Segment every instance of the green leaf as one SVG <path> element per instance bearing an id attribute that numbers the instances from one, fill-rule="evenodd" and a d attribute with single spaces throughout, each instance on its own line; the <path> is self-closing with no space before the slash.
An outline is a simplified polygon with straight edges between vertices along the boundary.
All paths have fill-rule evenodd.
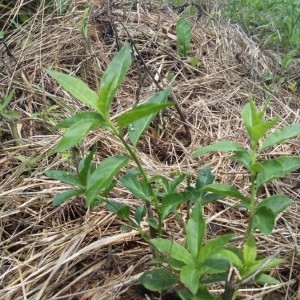
<path id="1" fill-rule="evenodd" d="M 193 262 L 191 255 L 185 248 L 176 242 L 174 241 L 168 240 L 161 238 L 154 238 L 156 239 L 151 239 L 150 242 L 159 252 L 164 252 L 168 253 L 171 257 L 175 259 L 183 262 L 186 264 L 192 264 Z"/>
<path id="2" fill-rule="evenodd" d="M 242 151 L 236 151 L 234 155 L 230 157 L 230 159 L 235 160 L 236 160 L 244 166 L 247 170 L 251 171 L 252 160 L 251 155 L 249 152 L 249 151 L 244 150 Z"/>
<path id="3" fill-rule="evenodd" d="M 170 193 L 165 196 L 164 196 L 162 200 L 162 204 L 159 208 L 160 213 L 161 211 L 162 217 L 163 219 L 176 210 L 178 206 L 184 202 L 184 201 L 183 197 L 181 193 Z"/>
<path id="4" fill-rule="evenodd" d="M 261 272 L 264 272 L 278 265 L 283 262 L 283 259 L 277 259 L 279 258 L 272 259 L 268 263 L 269 258 L 264 258 L 266 259 L 260 259 L 253 262 L 253 264 L 248 267 L 241 270 L 242 279 L 243 278 L 245 278 L 257 272 L 257 270 L 261 270 Z"/>
<path id="5" fill-rule="evenodd" d="M 265 109 L 259 111 L 255 105 L 251 97 L 248 102 L 244 107 L 242 111 L 242 118 L 253 145 L 256 145 L 261 137 L 272 127 L 277 123 L 278 123 L 279 119 L 276 118 L 266 122 L 263 120 L 265 112 Z"/>
<path id="6" fill-rule="evenodd" d="M 245 151 L 243 147 L 240 145 L 234 142 L 228 141 L 220 141 L 213 144 L 199 149 L 194 152 L 192 156 L 195 158 L 196 157 L 200 156 L 209 152 L 216 151 L 226 152 L 237 151 Z"/>
<path id="7" fill-rule="evenodd" d="M 216 255 L 213 255 L 206 260 L 201 267 L 202 272 L 206 275 L 216 274 L 225 273 L 229 270 L 230 266 L 228 259 L 223 256 L 219 254 L 214 254 Z"/>
<path id="8" fill-rule="evenodd" d="M 136 209 L 135 213 L 134 218 L 139 225 L 145 216 L 146 214 L 146 207 L 145 205 L 141 205 Z"/>
<path id="9" fill-rule="evenodd" d="M 243 256 L 244 262 L 247 267 L 250 267 L 255 263 L 257 254 L 255 239 L 253 235 L 251 234 L 250 234 L 247 239 L 245 245 L 243 252 Z"/>
<path id="10" fill-rule="evenodd" d="M 198 261 L 199 263 L 203 263 L 207 258 L 218 253 L 219 251 L 223 249 L 226 244 L 234 237 L 234 234 L 226 234 L 219 237 L 209 241 L 201 248 L 198 254 Z"/>
<path id="11" fill-rule="evenodd" d="M 0 110 L 0 115 L 4 118 L 9 120 L 16 119 L 20 118 L 22 114 L 20 112 L 13 110 L 4 110 L 1 112 Z"/>
<path id="12" fill-rule="evenodd" d="M 108 127 L 107 126 L 106 122 L 100 114 L 96 112 L 86 111 L 82 112 L 80 112 L 70 117 L 65 119 L 54 127 L 57 128 L 68 128 L 81 121 L 85 121 L 89 122 L 90 121 L 94 121 L 99 124 L 99 127 L 104 128 Z"/>
<path id="13" fill-rule="evenodd" d="M 289 206 L 294 202 L 291 199 L 284 195 L 273 195 L 263 200 L 258 204 L 257 208 L 263 207 L 263 206 L 267 207 L 271 209 L 275 215 L 275 216 L 281 212 L 282 212 Z"/>
<path id="14" fill-rule="evenodd" d="M 277 124 L 279 120 L 280 119 L 276 118 L 269 121 L 260 123 L 256 125 L 251 128 L 252 140 L 254 140 L 256 144 L 262 136 L 271 128 L 276 124 Z"/>
<path id="15" fill-rule="evenodd" d="M 148 115 L 148 116 L 134 122 L 133 122 L 129 128 L 129 138 L 132 144 L 136 147 L 138 141 L 140 137 L 147 128 L 151 122 L 155 117 L 158 113 L 154 113 L 150 115 Z M 147 103 L 153 103 L 157 104 L 165 102 L 170 92 L 170 89 L 165 89 L 163 90 L 158 92 L 151 96 L 146 102 Z"/>
<path id="16" fill-rule="evenodd" d="M 153 191 L 152 193 L 151 185 L 143 180 L 139 180 L 137 179 L 137 175 L 126 174 L 120 179 L 120 183 L 134 195 L 137 197 L 142 200 L 151 202 L 153 197 Z"/>
<path id="17" fill-rule="evenodd" d="M 71 95 L 83 103 L 90 106 L 96 110 L 100 113 L 102 112 L 98 109 L 97 103 L 98 101 L 98 97 L 97 93 L 90 89 L 89 86 L 80 79 L 76 77 L 49 69 L 45 69 L 45 71 L 63 87 L 63 89 L 70 93 Z"/>
<path id="18" fill-rule="evenodd" d="M 154 291 L 162 291 L 170 288 L 178 281 L 178 277 L 174 274 L 168 269 L 164 268 L 158 268 L 156 269 L 150 270 L 143 273 L 139 280 L 143 285 L 143 286 L 149 290 Z"/>
<path id="19" fill-rule="evenodd" d="M 257 229 L 258 229 L 263 233 L 267 235 L 271 234 L 275 226 L 275 215 L 273 211 L 269 207 L 265 206 L 261 206 L 256 209 L 254 217 L 254 228 Z"/>
<path id="20" fill-rule="evenodd" d="M 147 218 L 147 221 L 150 227 L 151 227 L 157 231 L 159 227 L 158 224 L 157 220 L 154 218 Z"/>
<path id="21" fill-rule="evenodd" d="M 109 64 L 102 77 L 100 86 L 98 102 L 97 103 L 97 110 L 103 115 L 105 119 L 109 119 L 109 114 L 110 106 L 118 88 L 123 81 L 128 70 L 129 70 L 132 61 L 131 52 L 131 47 L 127 42 L 112 60 Z"/>
<path id="22" fill-rule="evenodd" d="M 3 113 L 3 111 L 10 102 L 12 99 L 14 95 L 15 91 L 14 89 L 12 90 L 11 90 L 7 97 L 1 98 L 0 99 L 0 113 Z"/>
<path id="23" fill-rule="evenodd" d="M 202 188 L 203 191 L 208 191 L 222 195 L 231 197 L 239 199 L 247 203 L 248 201 L 248 199 L 241 194 L 237 189 L 232 186 L 227 184 L 215 183 L 213 184 L 209 184 Z"/>
<path id="24" fill-rule="evenodd" d="M 202 274 L 201 270 L 197 269 L 193 266 L 187 265 L 189 266 L 185 266 L 181 269 L 180 276 L 180 281 L 190 290 L 192 294 L 196 294 L 198 290 L 200 283 L 200 278 Z"/>
<path id="25" fill-rule="evenodd" d="M 68 184 L 73 186 L 82 187 L 82 185 L 78 177 L 75 175 L 69 172 L 58 170 L 48 170 L 43 173 L 47 174 L 45 175 L 55 180 L 59 180 L 60 181 Z"/>
<path id="26" fill-rule="evenodd" d="M 130 213 L 130 209 L 129 206 L 125 205 L 123 205 L 122 208 L 121 208 L 116 212 L 117 216 L 123 219 L 128 220 L 129 218 Z"/>
<path id="27" fill-rule="evenodd" d="M 191 44 L 192 32 L 191 27 L 188 20 L 184 18 L 181 18 L 177 21 L 176 28 L 177 41 L 179 48 L 179 55 L 182 57 L 186 57 L 191 48 Z"/>
<path id="28" fill-rule="evenodd" d="M 59 142 L 56 146 L 51 152 L 51 154 L 64 151 L 69 149 L 79 143 L 84 136 L 90 131 L 96 129 L 99 125 L 98 121 L 92 120 L 90 121 L 82 120 L 71 126 L 63 136 Z"/>
<path id="29" fill-rule="evenodd" d="M 86 186 L 88 177 L 91 170 L 91 164 L 93 164 L 92 160 L 95 153 L 95 150 L 93 150 L 83 159 L 80 161 L 78 169 L 79 169 L 78 176 L 80 183 L 84 186 Z"/>
<path id="30" fill-rule="evenodd" d="M 259 173 L 258 173 L 256 182 L 257 184 L 257 188 L 266 183 L 274 179 L 280 178 L 283 177 L 289 173 L 296 170 L 300 168 L 300 157 L 298 156 L 288 156 L 284 157 L 280 157 L 275 159 L 268 160 L 265 160 L 261 165 Z"/>
<path id="31" fill-rule="evenodd" d="M 252 130 L 253 126 L 254 126 L 261 123 L 263 120 L 263 116 L 264 116 L 263 112 L 259 112 L 253 101 L 251 97 L 249 98 L 249 102 L 243 107 L 241 115 L 242 115 L 242 119 L 244 123 L 249 135 L 252 136 Z"/>
<path id="32" fill-rule="evenodd" d="M 78 196 L 82 194 L 83 194 L 83 190 L 68 190 L 70 191 L 66 191 L 55 196 L 52 201 L 52 205 L 54 206 L 58 206 L 64 202 L 72 198 L 73 197 Z"/>
<path id="33" fill-rule="evenodd" d="M 187 246 L 194 260 L 196 261 L 199 253 L 206 230 L 206 224 L 204 220 L 202 212 L 202 208 L 199 202 L 200 201 L 197 201 L 194 206 L 192 210 L 191 214 L 186 226 L 186 234 Z"/>
<path id="34" fill-rule="evenodd" d="M 116 214 L 117 214 L 117 212 L 125 206 L 123 203 L 118 202 L 110 200 L 106 203 L 105 207 L 107 210 Z"/>
<path id="35" fill-rule="evenodd" d="M 220 255 L 227 258 L 233 265 L 239 268 L 241 268 L 243 267 L 243 263 L 238 255 L 234 252 L 229 249 L 223 249 L 219 251 Z"/>
<path id="36" fill-rule="evenodd" d="M 176 290 L 178 295 L 179 295 L 180 299 L 183 300 L 193 300 L 192 295 L 186 291 L 184 290 Z"/>
<path id="37" fill-rule="evenodd" d="M 260 274 L 255 278 L 254 282 L 270 284 L 274 284 L 275 285 L 280 284 L 280 281 L 279 281 L 273 277 L 266 274 Z"/>
<path id="38" fill-rule="evenodd" d="M 114 177 L 122 168 L 126 166 L 129 160 L 128 157 L 120 156 L 111 156 L 102 161 L 101 163 L 91 175 L 87 183 L 87 196 L 86 201 L 88 206 L 91 204 L 99 192 L 99 191 L 103 190 L 110 185 Z"/>
<path id="39" fill-rule="evenodd" d="M 300 134 L 300 124 L 292 124 L 287 126 L 286 126 L 280 130 L 274 132 L 267 136 L 263 142 L 259 150 L 260 153 L 271 147 L 275 145 L 277 145 L 289 139 L 296 137 Z"/>
<path id="40" fill-rule="evenodd" d="M 199 172 L 196 178 L 196 188 L 197 190 L 200 189 L 209 184 L 211 184 L 214 182 L 215 176 L 212 174 L 211 169 L 210 167 L 203 167 Z"/>
<path id="41" fill-rule="evenodd" d="M 202 197 L 201 202 L 202 205 L 205 205 L 212 202 L 219 200 L 224 199 L 225 196 L 223 195 L 218 194 L 214 193 L 210 193 L 206 194 L 206 195 Z"/>
<path id="42" fill-rule="evenodd" d="M 185 176 L 185 174 L 180 174 L 180 175 L 176 177 L 170 182 L 169 181 L 167 192 L 170 193 L 178 191 L 176 189 L 179 184 L 184 180 Z"/>
<path id="43" fill-rule="evenodd" d="M 173 106 L 176 104 L 173 102 L 166 102 L 164 103 L 144 103 L 140 105 L 139 105 L 130 111 L 122 114 L 118 117 L 117 121 L 119 125 L 120 128 L 123 128 L 129 125 L 138 120 L 150 115 L 158 113 L 161 110 L 168 107 Z M 132 125 L 129 130 L 132 130 Z"/>
<path id="44" fill-rule="evenodd" d="M 200 285 L 196 294 L 192 299 L 193 300 L 219 300 L 220 298 L 221 297 L 216 297 L 210 294 L 209 290 L 207 285 Z"/>

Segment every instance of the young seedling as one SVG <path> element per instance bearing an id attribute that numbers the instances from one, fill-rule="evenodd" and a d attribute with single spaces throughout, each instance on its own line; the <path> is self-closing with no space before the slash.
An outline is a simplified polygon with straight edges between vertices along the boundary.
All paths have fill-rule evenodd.
<path id="1" fill-rule="evenodd" d="M 227 184 L 214 183 L 214 178 L 209 168 L 201 169 L 197 176 L 193 187 L 187 175 L 181 174 L 171 179 L 163 175 L 149 176 L 144 169 L 138 157 L 136 150 L 139 139 L 159 111 L 174 104 L 166 101 L 171 90 L 166 89 L 154 94 L 148 100 L 129 111 L 121 114 L 115 123 L 110 116 L 111 103 L 131 64 L 131 54 L 130 47 L 127 43 L 114 58 L 103 75 L 98 93 L 93 91 L 79 78 L 51 70 L 45 70 L 52 77 L 67 91 L 81 102 L 91 107 L 93 111 L 80 112 L 61 122 L 57 127 L 68 129 L 51 154 L 67 150 L 75 146 L 92 130 L 103 128 L 110 131 L 120 140 L 124 147 L 125 155 L 110 156 L 96 166 L 93 160 L 94 150 L 79 162 L 76 174 L 58 170 L 49 170 L 44 173 L 50 177 L 75 187 L 53 198 L 53 205 L 58 205 L 78 195 L 85 196 L 86 206 L 90 207 L 100 204 L 105 204 L 107 209 L 115 213 L 121 218 L 127 221 L 128 227 L 138 230 L 143 238 L 156 250 L 154 260 L 161 267 L 145 272 L 140 281 L 150 290 L 160 291 L 170 288 L 176 284 L 181 284 L 177 291 L 182 300 L 203 299 L 234 299 L 239 288 L 244 284 L 257 282 L 276 283 L 275 279 L 265 273 L 282 261 L 274 257 L 264 258 L 257 254 L 255 236 L 257 229 L 263 234 L 271 234 L 275 226 L 276 216 L 287 208 L 293 202 L 284 195 L 273 195 L 264 199 L 259 199 L 258 194 L 261 187 L 272 180 L 284 176 L 300 167 L 300 157 L 290 156 L 264 160 L 261 154 L 270 148 L 300 134 L 300 124 L 289 125 L 266 136 L 267 131 L 277 124 L 277 118 L 265 122 L 264 117 L 266 107 L 259 111 L 251 99 L 242 110 L 242 118 L 249 136 L 250 150 L 234 142 L 222 141 L 195 151 L 193 156 L 197 157 L 212 151 L 234 152 L 233 158 L 243 165 L 250 175 L 250 196 L 246 196 L 234 187 Z M 207 241 L 206 234 L 206 223 L 203 216 L 203 205 L 225 197 L 237 198 L 241 207 L 247 210 L 249 216 L 247 229 L 245 233 L 243 246 L 239 249 L 230 244 L 234 234 L 226 234 Z M 185 229 L 186 236 L 184 245 L 163 236 L 163 222 L 170 214 L 174 214 Z M 117 181 L 143 203 L 132 213 L 130 207 L 122 203 L 111 201 L 108 196 Z M 217 282 L 225 282 L 224 292 L 222 296 L 213 295 L 209 292 L 208 285 Z M 130 159 L 136 164 L 136 169 L 127 169 L 125 174 L 120 178 L 115 177 L 127 165 Z M 186 222 L 177 207 L 185 204 L 189 209 Z M 145 216 L 150 229 L 150 234 L 139 225 Z M 228 275 L 232 265 L 239 273 L 236 279 Z M 187 178 L 186 187 L 181 191 L 178 187 Z M 123 132 L 127 127 L 129 142 L 124 139 Z"/>
<path id="2" fill-rule="evenodd" d="M 264 120 L 266 106 L 261 110 L 257 109 L 252 99 L 247 103 L 242 112 L 242 118 L 250 139 L 250 150 L 237 143 L 226 141 L 221 141 L 196 151 L 192 156 L 197 157 L 212 151 L 234 152 L 233 159 L 241 163 L 250 174 L 250 196 L 245 196 L 233 186 L 227 184 L 213 183 L 213 177 L 207 170 L 197 177 L 196 189 L 187 188 L 190 193 L 190 198 L 194 204 L 189 218 L 186 224 L 186 232 L 185 245 L 178 244 L 177 242 L 161 238 L 151 239 L 150 242 L 159 252 L 163 254 L 165 258 L 153 262 L 168 264 L 168 267 L 149 270 L 141 277 L 141 282 L 149 289 L 156 291 L 170 288 L 177 283 L 183 284 L 187 290 L 178 289 L 177 291 L 181 299 L 185 300 L 200 299 L 235 299 L 238 289 L 245 284 L 254 283 L 266 283 L 275 284 L 279 282 L 265 272 L 283 261 L 277 258 L 277 252 L 271 257 L 264 258 L 258 255 L 255 238 L 255 234 L 258 229 L 263 234 L 270 235 L 274 228 L 277 215 L 285 210 L 293 201 L 284 195 L 273 195 L 263 199 L 258 198 L 258 193 L 261 187 L 272 180 L 286 176 L 287 174 L 300 168 L 300 156 L 284 156 L 266 160 L 260 156 L 268 149 L 300 134 L 300 124 L 289 125 L 268 135 L 265 133 L 278 123 L 278 119 Z M 227 245 L 234 236 L 230 234 L 222 235 L 215 239 L 204 243 L 206 230 L 206 224 L 203 218 L 202 209 L 207 202 L 218 200 L 221 196 L 235 198 L 240 202 L 240 206 L 248 211 L 248 225 L 244 237 L 244 245 L 240 248 Z M 215 282 L 225 282 L 224 292 L 221 296 L 212 295 L 208 289 L 208 284 Z M 238 272 L 238 276 L 230 276 L 231 265 Z M 203 184 L 197 184 L 201 179 Z M 208 191 L 211 194 L 205 195 Z"/>

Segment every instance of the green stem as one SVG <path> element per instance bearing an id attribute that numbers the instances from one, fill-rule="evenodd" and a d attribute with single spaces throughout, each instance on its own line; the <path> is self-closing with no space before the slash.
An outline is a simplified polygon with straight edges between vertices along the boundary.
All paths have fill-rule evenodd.
<path id="1" fill-rule="evenodd" d="M 251 172 L 251 192 L 250 199 L 249 216 L 249 220 L 247 229 L 245 237 L 245 242 L 252 233 L 253 224 L 255 211 L 256 207 L 256 203 L 257 191 L 256 183 L 257 171 L 253 170 Z M 252 159 L 251 166 L 254 166 L 256 163 L 257 155 L 255 149 L 256 151 L 256 145 L 252 145 Z"/>
<path id="2" fill-rule="evenodd" d="M 114 133 L 119 139 L 122 143 L 130 155 L 131 157 L 137 165 L 140 172 L 145 182 L 149 183 L 149 179 L 137 156 L 135 152 L 125 140 L 114 125 L 111 122 L 110 126 Z M 158 231 L 154 228 L 149 225 L 150 229 L 150 238 L 156 238 L 157 235 L 161 237 L 162 226 L 162 222 L 160 214 L 158 214 Z M 147 201 L 144 203 L 146 204 L 147 214 L 148 219 L 153 219 L 153 211 L 151 205 L 152 204 Z M 151 187 L 151 189 L 152 195 L 155 208 L 158 212 L 158 206 L 159 204 L 155 193 Z"/>

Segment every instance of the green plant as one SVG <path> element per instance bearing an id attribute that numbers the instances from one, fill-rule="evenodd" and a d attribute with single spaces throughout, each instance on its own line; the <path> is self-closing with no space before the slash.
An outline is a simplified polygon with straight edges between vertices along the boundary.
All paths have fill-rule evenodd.
<path id="1" fill-rule="evenodd" d="M 234 22 L 241 24 L 244 30 L 251 35 L 255 35 L 264 43 L 272 43 L 281 47 L 288 51 L 291 50 L 295 50 L 300 51 L 300 19 L 299 15 L 300 11 L 300 5 L 299 1 L 295 0 L 284 1 L 270 0 L 263 1 L 259 0 L 230 0 L 223 13 L 230 18 Z"/>
<path id="2" fill-rule="evenodd" d="M 47 176 L 75 187 L 58 195 L 53 200 L 53 204 L 58 205 L 78 195 L 84 195 L 88 207 L 102 204 L 127 222 L 127 229 L 137 229 L 141 235 L 154 249 L 154 263 L 160 267 L 145 272 L 140 281 L 150 290 L 160 291 L 170 288 L 177 283 L 181 284 L 177 291 L 181 299 L 234 299 L 239 288 L 246 283 L 253 282 L 276 283 L 275 279 L 266 274 L 267 270 L 282 262 L 274 257 L 265 258 L 258 255 L 255 240 L 255 230 L 260 230 L 262 234 L 271 234 L 274 227 L 276 216 L 293 202 L 285 195 L 275 195 L 259 200 L 258 193 L 260 188 L 271 180 L 282 177 L 300 167 L 300 157 L 281 157 L 265 160 L 260 156 L 268 149 L 300 134 L 300 124 L 289 125 L 266 136 L 266 132 L 278 123 L 277 118 L 265 122 L 264 117 L 266 106 L 259 111 L 252 100 L 243 108 L 242 118 L 250 139 L 250 150 L 234 142 L 222 141 L 198 150 L 194 153 L 194 157 L 213 151 L 235 152 L 233 158 L 242 164 L 250 175 L 250 188 L 249 195 L 245 195 L 231 185 L 216 183 L 209 167 L 204 168 L 198 173 L 193 186 L 189 175 L 178 174 L 173 178 L 161 175 L 149 176 L 144 169 L 137 155 L 136 147 L 141 136 L 159 111 L 174 104 L 166 101 L 170 91 L 166 89 L 156 93 L 145 102 L 122 114 L 114 122 L 110 116 L 110 106 L 113 98 L 131 64 L 130 46 L 126 44 L 110 63 L 101 80 L 99 93 L 94 92 L 79 78 L 51 70 L 45 70 L 52 77 L 67 91 L 83 103 L 91 107 L 95 111 L 84 111 L 62 121 L 57 127 L 68 129 L 51 154 L 67 150 L 75 146 L 92 130 L 103 128 L 111 132 L 120 140 L 124 147 L 124 153 L 106 158 L 97 167 L 93 161 L 94 150 L 79 162 L 75 174 L 60 170 L 49 170 L 45 172 Z M 226 234 L 207 241 L 206 234 L 206 224 L 202 211 L 204 205 L 225 197 L 237 198 L 240 207 L 248 213 L 248 228 L 245 233 L 243 246 L 239 248 L 232 243 L 233 234 Z M 171 214 L 175 215 L 184 228 L 186 236 L 184 245 L 163 237 L 163 221 Z M 109 194 L 118 181 L 138 199 L 142 200 L 142 204 L 133 212 L 129 206 L 109 199 Z M 209 293 L 208 284 L 215 282 L 226 282 L 223 296 L 216 296 Z M 124 175 L 118 175 L 123 168 L 127 166 L 130 159 L 135 163 L 136 169 L 127 169 Z M 181 205 L 186 205 L 188 214 L 186 222 L 177 208 Z M 232 265 L 239 273 L 238 279 L 232 279 L 228 274 Z M 139 225 L 145 216 L 150 229 L 150 234 Z M 129 141 L 125 140 L 122 132 L 127 128 Z M 177 188 L 186 181 L 185 188 Z"/>
<path id="3" fill-rule="evenodd" d="M 15 91 L 13 89 L 8 95 L 7 97 L 1 98 L 0 99 L 0 114 L 1 118 L 8 120 L 12 120 L 20 117 L 21 116 L 20 112 L 13 110 L 7 108 L 13 97 Z"/>
<path id="4" fill-rule="evenodd" d="M 270 235 L 274 229 L 276 216 L 287 208 L 293 202 L 287 196 L 275 194 L 264 199 L 259 199 L 258 194 L 260 188 L 272 180 L 283 177 L 289 173 L 300 168 L 300 157 L 278 157 L 273 159 L 263 160 L 260 156 L 268 149 L 300 134 L 300 124 L 289 125 L 268 135 L 263 139 L 267 131 L 277 124 L 278 119 L 264 121 L 266 105 L 262 110 L 258 110 L 251 98 L 249 103 L 244 106 L 242 113 L 242 118 L 250 139 L 250 151 L 235 142 L 221 141 L 196 151 L 193 156 L 197 157 L 211 151 L 235 152 L 232 158 L 241 163 L 250 174 L 250 187 L 249 196 L 245 196 L 233 186 L 225 184 L 213 183 L 213 177 L 206 169 L 200 172 L 196 181 L 196 190 L 189 189 L 194 205 L 186 225 L 186 247 L 182 246 L 176 242 L 159 238 L 149 240 L 158 251 L 167 255 L 165 259 L 155 260 L 155 262 L 167 263 L 170 268 L 159 268 L 145 272 L 141 279 L 142 283 L 148 288 L 154 290 L 161 290 L 161 288 L 169 288 L 176 280 L 182 283 L 188 288 L 189 292 L 182 290 L 178 290 L 181 299 L 234 299 L 239 287 L 247 283 L 279 283 L 275 279 L 266 274 L 267 270 L 279 264 L 282 260 L 274 257 L 265 258 L 258 255 L 255 239 L 255 233 L 257 229 L 263 234 Z M 208 202 L 205 197 L 212 201 L 218 200 L 219 196 L 235 198 L 240 202 L 239 206 L 248 212 L 248 226 L 244 238 L 244 245 L 240 248 L 226 246 L 233 236 L 232 234 L 222 235 L 215 239 L 204 243 L 206 225 L 202 215 L 202 207 Z M 207 288 L 207 283 L 226 281 L 223 295 L 219 297 L 211 295 Z M 229 265 L 233 266 L 238 272 L 238 279 L 228 278 Z M 168 278 L 167 285 L 157 278 Z M 180 273 L 179 278 L 174 277 L 175 272 Z M 205 195 L 208 191 L 212 194 Z M 157 276 L 162 272 L 161 277 Z"/>
<path id="5" fill-rule="evenodd" d="M 15 110 L 9 109 L 8 106 L 11 101 L 13 98 L 15 92 L 13 89 L 8 95 L 7 97 L 1 98 L 0 99 L 0 121 L 3 120 L 7 121 L 11 126 L 10 127 L 13 137 L 16 141 L 18 143 L 19 136 L 18 133 L 16 126 L 13 121 L 16 119 L 20 118 L 21 114 L 21 113 Z M 2 131 L 0 127 L 0 132 Z"/>
<path id="6" fill-rule="evenodd" d="M 176 32 L 178 48 L 178 52 L 181 57 L 185 58 L 189 55 L 188 54 L 191 49 L 191 43 L 192 33 L 190 25 L 188 20 L 184 18 L 180 18 L 177 22 L 176 27 Z"/>

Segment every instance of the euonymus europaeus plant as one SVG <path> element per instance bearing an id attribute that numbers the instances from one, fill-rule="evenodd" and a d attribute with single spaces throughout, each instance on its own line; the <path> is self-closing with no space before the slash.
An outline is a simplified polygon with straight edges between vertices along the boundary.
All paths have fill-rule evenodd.
<path id="1" fill-rule="evenodd" d="M 88 207 L 104 203 L 107 209 L 115 213 L 127 222 L 129 228 L 138 230 L 143 238 L 155 249 L 154 263 L 160 267 L 145 272 L 140 281 L 150 290 L 161 291 L 168 289 L 177 284 L 177 292 L 182 300 L 195 299 L 234 299 L 239 287 L 250 282 L 276 283 L 275 279 L 266 274 L 267 270 L 281 262 L 277 257 L 266 258 L 258 256 L 254 233 L 258 230 L 263 234 L 271 234 L 275 224 L 276 216 L 291 204 L 291 200 L 283 195 L 273 195 L 264 199 L 259 199 L 258 192 L 263 185 L 274 179 L 282 177 L 300 167 L 300 157 L 278 157 L 273 159 L 263 160 L 262 154 L 272 147 L 300 134 L 300 124 L 289 125 L 266 136 L 267 131 L 277 124 L 278 119 L 264 120 L 265 108 L 259 111 L 252 100 L 243 108 L 242 118 L 249 136 L 250 144 L 249 149 L 233 142 L 222 141 L 198 150 L 193 154 L 195 158 L 211 151 L 222 151 L 235 153 L 232 158 L 241 163 L 250 174 L 250 185 L 249 192 L 245 194 L 230 185 L 215 183 L 210 168 L 206 167 L 199 171 L 193 185 L 189 176 L 179 174 L 173 178 L 163 175 L 148 176 L 137 155 L 136 147 L 141 136 L 159 111 L 174 104 L 167 101 L 170 90 L 166 89 L 156 93 L 143 103 L 122 114 L 114 121 L 110 114 L 111 103 L 131 64 L 130 45 L 126 44 L 114 58 L 103 75 L 98 92 L 93 91 L 81 79 L 48 69 L 45 71 L 67 91 L 81 102 L 91 107 L 93 111 L 82 111 L 62 121 L 57 127 L 67 129 L 57 146 L 53 149 L 52 154 L 70 149 L 75 146 L 92 130 L 103 128 L 111 132 L 120 140 L 124 147 L 122 155 L 111 156 L 105 159 L 97 166 L 93 161 L 94 151 L 86 155 L 79 163 L 76 174 L 60 170 L 49 170 L 45 172 L 47 176 L 70 185 L 74 188 L 58 195 L 53 199 L 53 205 L 58 205 L 78 195 L 84 195 Z M 248 213 L 248 227 L 245 233 L 242 247 L 235 246 L 232 241 L 234 234 L 226 234 L 207 241 L 206 232 L 206 223 L 203 216 L 203 205 L 225 197 L 238 199 L 238 205 Z M 109 199 L 109 194 L 118 180 L 129 192 L 143 202 L 134 212 L 129 206 Z M 163 236 L 163 221 L 171 214 L 175 215 L 185 231 L 185 243 L 181 244 Z M 208 288 L 209 283 L 225 282 L 223 295 L 217 296 L 210 293 Z M 135 162 L 136 168 L 127 170 L 123 176 L 116 176 L 128 165 L 129 160 Z M 148 223 L 150 234 L 139 225 L 145 217 Z M 177 207 L 187 205 L 187 221 Z M 238 276 L 228 276 L 234 268 Z M 122 134 L 127 127 L 128 139 Z"/>
<path id="2" fill-rule="evenodd" d="M 241 163 L 250 174 L 250 187 L 246 195 L 231 185 L 215 183 L 211 180 L 200 186 L 191 213 L 186 226 L 186 236 L 185 247 L 173 241 L 160 238 L 151 239 L 150 242 L 158 251 L 166 254 L 166 258 L 160 262 L 169 263 L 169 268 L 160 268 L 145 272 L 141 279 L 145 286 L 153 290 L 159 290 L 162 284 L 158 279 L 158 274 L 162 271 L 163 276 L 169 279 L 170 283 L 166 288 L 179 281 L 185 285 L 189 291 L 179 290 L 179 294 L 182 299 L 234 299 L 239 288 L 247 283 L 278 283 L 275 279 L 268 275 L 266 271 L 280 263 L 280 259 L 273 257 L 265 258 L 258 255 L 255 238 L 256 230 L 267 235 L 271 234 L 275 226 L 276 217 L 288 207 L 293 201 L 286 196 L 275 194 L 263 199 L 258 198 L 258 192 L 264 185 L 275 179 L 283 177 L 289 173 L 300 168 L 300 156 L 283 156 L 265 160 L 263 154 L 269 149 L 289 139 L 300 135 L 300 124 L 293 124 L 272 132 L 267 136 L 267 132 L 278 123 L 279 119 L 264 120 L 266 105 L 261 111 L 256 107 L 252 99 L 242 109 L 242 119 L 249 137 L 249 149 L 237 143 L 226 141 L 221 141 L 197 150 L 192 156 L 197 157 L 212 151 L 234 152 L 231 158 Z M 237 199 L 240 207 L 246 210 L 248 215 L 248 225 L 244 237 L 243 247 L 237 248 L 227 244 L 233 236 L 230 233 L 204 243 L 206 225 L 202 215 L 202 207 L 206 202 L 203 197 L 206 191 L 214 194 Z M 212 296 L 207 289 L 207 283 L 225 281 L 224 292 L 222 296 Z M 233 268 L 239 273 L 230 278 L 229 271 Z M 179 279 L 174 275 L 179 273 Z M 206 180 L 210 176 L 206 175 Z"/>

